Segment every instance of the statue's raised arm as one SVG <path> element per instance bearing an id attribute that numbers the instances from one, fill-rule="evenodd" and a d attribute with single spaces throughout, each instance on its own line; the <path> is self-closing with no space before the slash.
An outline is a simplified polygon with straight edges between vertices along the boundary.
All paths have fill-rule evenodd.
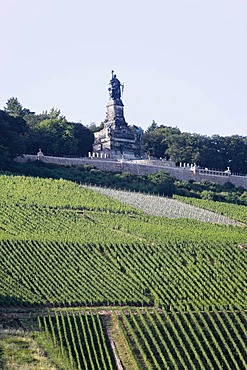
<path id="1" fill-rule="evenodd" d="M 115 75 L 113 70 L 112 73 L 112 77 L 109 83 L 110 87 L 108 88 L 110 96 L 110 98 L 114 100 L 121 99 L 121 87 L 123 93 L 123 86 L 117 78 L 116 73 Z"/>

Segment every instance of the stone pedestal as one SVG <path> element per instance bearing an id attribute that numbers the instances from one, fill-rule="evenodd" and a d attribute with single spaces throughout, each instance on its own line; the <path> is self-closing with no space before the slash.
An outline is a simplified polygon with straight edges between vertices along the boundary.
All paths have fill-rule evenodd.
<path id="1" fill-rule="evenodd" d="M 138 158 L 141 156 L 141 146 L 140 141 L 135 130 L 131 128 L 126 125 L 125 127 L 116 127 L 115 129 L 110 126 L 105 127 L 100 131 L 95 133 L 95 140 L 93 146 L 93 152 L 98 153 L 105 153 L 107 158 L 119 159 L 123 157 L 131 159 Z M 113 125 L 117 125 L 115 121 Z"/>
<path id="2" fill-rule="evenodd" d="M 124 116 L 124 106 L 120 98 L 116 100 L 110 99 L 107 104 L 106 107 L 107 108 L 106 119 L 107 126 L 112 128 L 113 129 L 119 128 L 122 127 L 127 127 L 127 125 Z"/>

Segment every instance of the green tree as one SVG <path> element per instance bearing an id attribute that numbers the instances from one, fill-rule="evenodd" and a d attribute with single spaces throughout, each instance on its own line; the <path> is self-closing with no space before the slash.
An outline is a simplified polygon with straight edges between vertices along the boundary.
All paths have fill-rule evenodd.
<path id="1" fill-rule="evenodd" d="M 53 108 L 49 111 L 44 111 L 40 114 L 29 114 L 24 116 L 29 128 L 29 130 L 26 139 L 27 153 L 32 154 L 36 154 L 39 148 L 47 155 L 62 156 L 60 155 L 77 156 L 86 156 L 89 151 L 92 151 L 92 146 L 94 138 L 93 133 L 90 129 L 84 126 L 80 123 L 68 122 L 58 109 Z"/>
<path id="2" fill-rule="evenodd" d="M 168 148 L 166 152 L 169 156 L 174 162 L 197 163 L 200 157 L 199 141 L 199 137 L 195 135 L 194 136 L 189 133 L 178 133 L 169 136 L 167 140 Z"/>
<path id="3" fill-rule="evenodd" d="M 27 131 L 27 127 L 26 123 L 22 117 L 15 117 L 10 115 L 5 111 L 0 110 L 0 168 L 7 169 L 9 164 L 17 156 L 23 154 L 25 148 L 24 141 L 24 137 Z"/>
<path id="4" fill-rule="evenodd" d="M 21 116 L 19 117 L 23 117 L 26 115 L 30 114 L 34 114 L 34 112 L 30 112 L 30 110 L 26 108 L 23 108 L 23 107 L 16 97 L 11 97 L 13 98 L 9 98 L 6 103 L 6 107 L 4 109 L 5 112 L 12 116 L 16 117 Z"/>
<path id="5" fill-rule="evenodd" d="M 148 177 L 152 184 L 153 183 L 156 189 L 159 194 L 163 194 L 168 196 L 172 196 L 176 191 L 176 187 L 173 180 L 166 171 L 162 171 L 148 176 Z"/>
<path id="6" fill-rule="evenodd" d="M 230 166 L 231 171 L 235 173 L 247 173 L 247 137 L 236 135 L 225 137 L 218 135 L 214 135 L 211 137 L 194 133 L 181 132 L 178 128 L 161 125 L 159 126 L 154 120 L 143 136 L 143 143 L 144 149 L 148 154 L 158 158 L 171 158 L 174 162 L 195 163 L 203 167 L 207 167 L 213 169 L 219 169 L 223 170 Z"/>
<path id="7" fill-rule="evenodd" d="M 91 122 L 89 126 L 88 124 L 87 127 L 90 131 L 94 133 L 95 132 L 97 132 L 104 128 L 104 122 L 101 122 L 101 123 L 98 127 L 95 122 Z"/>
<path id="8" fill-rule="evenodd" d="M 67 122 L 64 116 L 62 116 L 60 111 L 52 108 L 49 113 L 45 112 L 32 121 L 32 125 L 29 126 L 29 131 L 27 141 L 27 152 L 33 154 L 37 153 L 38 149 L 41 148 L 45 155 L 58 156 L 66 155 L 70 156 L 76 154 L 77 146 L 77 141 L 75 137 L 74 138 L 73 126 Z"/>
<path id="9" fill-rule="evenodd" d="M 161 126 L 152 130 L 146 131 L 143 136 L 142 141 L 144 149 L 148 154 L 157 158 L 161 158 L 170 157 L 167 155 L 168 143 L 168 138 L 173 135 L 175 134 L 179 134 L 181 131 L 177 128 L 165 126 Z"/>
<path id="10" fill-rule="evenodd" d="M 228 165 L 230 167 L 232 172 L 238 173 L 242 173 L 246 174 L 247 172 L 247 137 L 243 137 L 238 135 L 233 135 L 224 138 L 225 146 L 224 159 L 223 157 L 224 163 L 224 165 L 225 169 Z"/>
<path id="11" fill-rule="evenodd" d="M 219 169 L 225 169 L 229 166 L 232 172 L 239 173 L 247 173 L 247 138 L 242 136 L 234 135 L 225 137 L 218 135 L 213 135 L 212 137 L 208 137 L 206 142 L 201 146 L 200 151 L 200 161 L 198 162 L 201 166 L 210 168 Z"/>
<path id="12" fill-rule="evenodd" d="M 152 121 L 151 125 L 147 128 L 146 132 L 149 133 L 153 131 L 158 128 L 158 124 L 154 121 L 156 120 L 152 120 Z"/>
<path id="13" fill-rule="evenodd" d="M 42 134 L 42 139 L 41 146 L 44 152 L 49 155 L 73 155 L 76 150 L 76 141 L 73 135 L 73 128 L 67 122 L 64 117 L 57 115 L 57 116 L 52 113 L 50 118 L 43 121 L 39 124 L 39 133 Z"/>
<path id="14" fill-rule="evenodd" d="M 73 127 L 73 134 L 76 140 L 77 140 L 76 155 L 81 156 L 87 156 L 88 152 L 92 152 L 92 145 L 94 141 L 94 137 L 93 132 L 86 127 L 80 123 L 74 123 L 70 125 L 74 126 Z"/>

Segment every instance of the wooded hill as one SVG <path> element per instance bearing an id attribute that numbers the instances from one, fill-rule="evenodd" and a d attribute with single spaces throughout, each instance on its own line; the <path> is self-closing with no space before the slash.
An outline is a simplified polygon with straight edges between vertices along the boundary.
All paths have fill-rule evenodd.
<path id="1" fill-rule="evenodd" d="M 23 107 L 17 98 L 10 98 L 7 102 L 4 110 L 0 110 L 0 168 L 8 169 L 10 161 L 16 156 L 23 153 L 34 154 L 41 148 L 46 155 L 79 157 L 86 156 L 88 152 L 92 150 L 93 136 L 93 132 L 101 130 L 103 123 L 98 126 L 94 124 L 86 126 L 79 122 L 70 122 L 61 114 L 60 110 L 54 109 L 37 114 L 29 109 Z M 218 135 L 209 136 L 193 133 L 181 132 L 179 128 L 161 124 L 160 125 L 153 121 L 144 134 L 142 139 L 145 151 L 151 156 L 158 158 L 163 158 L 170 159 L 177 163 L 181 162 L 186 163 L 195 163 L 200 166 L 216 169 L 225 169 L 229 166 L 233 173 L 247 174 L 247 137 L 238 135 L 226 136 L 226 137 Z"/>

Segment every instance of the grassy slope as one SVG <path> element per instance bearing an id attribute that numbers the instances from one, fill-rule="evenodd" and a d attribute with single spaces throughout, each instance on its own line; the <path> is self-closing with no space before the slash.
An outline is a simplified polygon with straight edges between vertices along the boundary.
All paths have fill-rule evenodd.
<path id="1" fill-rule="evenodd" d="M 56 370 L 57 368 L 52 365 L 41 349 L 37 344 L 30 333 L 26 333 L 22 330 L 8 329 L 0 329 L 0 368 L 8 370 L 14 369 L 37 370 Z"/>

